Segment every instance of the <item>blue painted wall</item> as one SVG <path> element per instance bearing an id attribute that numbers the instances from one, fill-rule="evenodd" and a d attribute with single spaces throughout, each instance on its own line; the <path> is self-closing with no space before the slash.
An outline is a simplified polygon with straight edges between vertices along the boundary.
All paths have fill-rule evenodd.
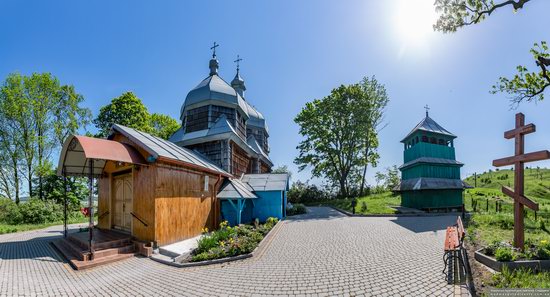
<path id="1" fill-rule="evenodd" d="M 283 203 L 283 191 L 256 191 L 255 193 L 258 197 L 254 202 L 253 216 L 256 218 L 259 218 L 260 222 L 264 222 L 270 217 L 275 217 L 281 220 L 284 216 Z"/>
<path id="2" fill-rule="evenodd" d="M 275 217 L 282 220 L 286 215 L 286 208 L 282 208 L 287 203 L 286 191 L 255 191 L 255 194 L 259 197 L 256 199 L 246 199 L 244 208 L 241 217 L 241 223 L 245 224 L 253 222 L 255 218 L 258 218 L 260 222 L 265 222 L 270 217 Z M 231 226 L 235 226 L 237 223 L 237 214 L 234 207 L 226 200 L 221 200 L 221 212 L 222 220 L 227 220 Z M 233 202 L 237 205 L 236 201 Z"/>
<path id="3" fill-rule="evenodd" d="M 225 200 L 221 200 L 221 211 L 222 221 L 226 219 L 231 227 L 237 225 L 237 214 L 234 207 L 230 203 L 229 201 Z M 253 213 L 253 204 L 250 198 L 245 201 L 245 205 L 241 215 L 241 223 L 245 224 L 250 223 L 254 220 Z M 236 206 L 237 206 L 237 202 L 233 201 Z"/>

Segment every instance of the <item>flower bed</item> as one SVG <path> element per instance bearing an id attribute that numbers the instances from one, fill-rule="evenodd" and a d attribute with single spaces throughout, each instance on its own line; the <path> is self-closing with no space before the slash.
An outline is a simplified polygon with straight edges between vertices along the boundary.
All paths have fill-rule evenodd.
<path id="1" fill-rule="evenodd" d="M 517 269 L 530 269 L 534 271 L 550 270 L 550 244 L 547 240 L 543 240 L 537 243 L 527 241 L 524 251 L 513 248 L 511 244 L 503 242 L 495 242 L 484 248 L 476 251 L 475 257 L 478 261 L 495 270 L 500 271 L 504 269 L 516 270 Z"/>
<path id="2" fill-rule="evenodd" d="M 209 232 L 206 228 L 203 232 L 204 236 L 199 239 L 198 246 L 191 254 L 190 262 L 198 262 L 236 256 L 251 253 L 274 226 L 278 222 L 278 218 L 268 218 L 265 224 L 259 224 L 257 220 L 253 225 L 241 225 L 233 227 L 229 226 L 227 221 L 221 222 L 219 230 Z"/>

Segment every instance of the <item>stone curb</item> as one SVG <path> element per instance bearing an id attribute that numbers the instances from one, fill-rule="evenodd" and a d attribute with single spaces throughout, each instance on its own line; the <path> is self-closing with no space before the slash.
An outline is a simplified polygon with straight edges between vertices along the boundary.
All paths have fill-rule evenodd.
<path id="1" fill-rule="evenodd" d="M 492 269 L 500 272 L 505 265 L 508 269 L 513 270 L 524 268 L 529 268 L 538 271 L 550 271 L 550 260 L 524 260 L 508 262 L 502 262 L 498 261 L 494 258 L 489 256 L 482 253 L 483 248 L 475 251 L 475 259 L 479 262 Z"/>
<path id="2" fill-rule="evenodd" d="M 333 209 L 346 215 L 346 216 L 353 217 L 428 217 L 443 216 L 456 215 L 460 215 L 463 213 L 459 212 L 436 213 L 428 213 L 406 214 L 354 214 L 350 212 L 343 210 L 333 206 L 325 206 Z"/>
<path id="3" fill-rule="evenodd" d="M 204 261 L 198 262 L 193 262 L 179 263 L 172 261 L 165 260 L 161 258 L 157 258 L 153 256 L 149 257 L 150 259 L 163 264 L 169 265 L 175 267 L 182 268 L 204 266 L 210 265 L 219 264 L 241 260 L 253 257 L 258 257 L 262 255 L 265 250 L 269 245 L 272 239 L 276 234 L 283 224 L 283 220 L 279 220 L 276 224 L 251 253 L 238 255 L 236 256 L 223 258 Z"/>

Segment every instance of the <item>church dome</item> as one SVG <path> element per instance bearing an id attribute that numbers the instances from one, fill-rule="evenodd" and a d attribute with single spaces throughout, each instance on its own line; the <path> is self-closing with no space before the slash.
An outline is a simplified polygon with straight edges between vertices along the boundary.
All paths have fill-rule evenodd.
<path id="1" fill-rule="evenodd" d="M 183 119 L 186 110 L 208 105 L 216 105 L 234 108 L 240 111 L 245 118 L 248 118 L 248 110 L 247 105 L 243 98 L 237 93 L 237 91 L 220 77 L 217 75 L 217 66 L 214 72 L 212 69 L 212 62 L 211 65 L 211 74 L 201 82 L 187 94 L 184 104 L 182 105 L 180 119 Z"/>
<path id="2" fill-rule="evenodd" d="M 246 101 L 248 112 L 249 118 L 247 122 L 246 121 L 247 126 L 251 126 L 257 128 L 264 129 L 266 133 L 270 133 L 268 131 L 268 127 L 264 117 L 258 110 Z"/>

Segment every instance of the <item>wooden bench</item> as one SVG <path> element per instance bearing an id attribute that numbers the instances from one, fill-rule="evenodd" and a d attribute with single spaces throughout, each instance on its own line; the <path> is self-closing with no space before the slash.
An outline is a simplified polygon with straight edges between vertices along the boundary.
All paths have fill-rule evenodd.
<path id="1" fill-rule="evenodd" d="M 453 273 L 453 259 L 459 259 L 464 268 L 465 266 L 462 256 L 460 254 L 463 248 L 463 242 L 465 235 L 465 231 L 462 220 L 459 215 L 455 225 L 447 227 L 445 238 L 444 247 L 444 254 L 443 258 L 445 265 L 443 272 L 445 274 L 448 267 L 447 278 L 449 285 L 452 281 Z"/>

